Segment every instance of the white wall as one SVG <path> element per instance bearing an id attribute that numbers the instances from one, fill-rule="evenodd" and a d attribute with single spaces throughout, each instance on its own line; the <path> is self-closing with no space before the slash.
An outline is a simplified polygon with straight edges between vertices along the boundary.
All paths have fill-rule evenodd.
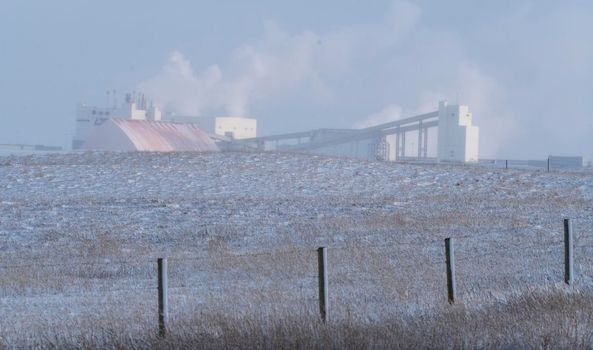
<path id="1" fill-rule="evenodd" d="M 217 117 L 215 120 L 215 128 L 214 132 L 219 135 L 225 136 L 227 133 L 231 133 L 234 139 L 239 139 L 252 138 L 257 136 L 257 123 L 256 119 L 247 118 L 239 117 Z"/>
<path id="2" fill-rule="evenodd" d="M 439 161 L 467 162 L 474 162 L 478 161 L 479 149 L 479 131 L 478 127 L 472 125 L 472 116 L 467 106 L 455 105 L 448 105 L 446 101 L 439 104 L 438 146 L 438 157 Z"/>
<path id="3" fill-rule="evenodd" d="M 95 107 L 82 104 L 77 106 L 76 117 L 76 125 L 73 146 L 81 147 L 83 143 L 87 140 L 93 128 L 108 119 L 114 116 L 114 110 L 111 108 L 107 108 Z"/>
<path id="4" fill-rule="evenodd" d="M 115 113 L 114 117 L 125 119 L 146 120 L 146 111 L 142 109 L 138 109 L 136 103 L 133 102 L 129 103 L 124 104 L 113 113 Z"/>
<path id="5" fill-rule="evenodd" d="M 465 162 L 477 162 L 479 159 L 479 128 L 476 126 L 467 126 L 466 129 Z"/>

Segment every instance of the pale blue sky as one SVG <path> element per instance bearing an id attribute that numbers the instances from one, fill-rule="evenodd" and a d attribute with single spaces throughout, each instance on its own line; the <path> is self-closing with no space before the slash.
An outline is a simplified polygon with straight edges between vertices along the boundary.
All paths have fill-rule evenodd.
<path id="1" fill-rule="evenodd" d="M 326 127 L 350 127 L 375 120 L 436 108 L 436 101 L 443 98 L 468 104 L 481 131 L 481 157 L 542 158 L 550 154 L 580 154 L 593 158 L 593 2 L 587 1 L 342 1 L 300 1 L 291 3 L 276 1 L 23 1 L 4 1 L 0 9 L 0 142 L 64 144 L 67 133 L 72 132 L 75 106 L 78 101 L 103 104 L 106 90 L 144 90 L 164 107 L 178 112 L 206 115 L 241 114 L 257 117 L 262 134 Z"/>

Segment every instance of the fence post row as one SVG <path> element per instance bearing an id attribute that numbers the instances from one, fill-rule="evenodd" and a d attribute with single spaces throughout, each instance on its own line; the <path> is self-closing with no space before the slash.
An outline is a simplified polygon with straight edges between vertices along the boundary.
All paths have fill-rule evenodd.
<path id="1" fill-rule="evenodd" d="M 574 280 L 574 275 L 573 264 L 574 260 L 573 251 L 573 236 L 572 223 L 570 219 L 564 219 L 564 241 L 565 263 L 565 267 L 564 280 L 566 284 L 570 285 Z"/>
<path id="2" fill-rule="evenodd" d="M 168 310 L 168 287 L 167 264 L 167 258 L 157 258 L 158 286 L 158 312 L 159 332 L 159 336 L 163 337 L 167 334 Z"/>
<path id="3" fill-rule="evenodd" d="M 455 260 L 454 253 L 453 238 L 446 238 L 445 241 L 446 266 L 447 278 L 448 300 L 450 304 L 454 304 L 456 297 L 456 292 L 455 269 Z"/>
<path id="4" fill-rule="evenodd" d="M 167 258 L 160 258 L 157 260 L 158 268 L 158 302 L 159 324 L 159 334 L 162 338 L 167 334 L 168 310 L 168 291 Z M 322 323 L 326 323 L 329 318 L 328 284 L 327 261 L 327 247 L 320 247 L 317 249 L 318 257 L 319 308 Z M 565 262 L 564 280 L 566 284 L 571 285 L 574 280 L 573 229 L 571 219 L 564 219 L 564 242 Z M 456 298 L 456 286 L 455 265 L 454 242 L 453 238 L 445 238 L 445 246 L 448 302 L 454 305 Z"/>
<path id="5" fill-rule="evenodd" d="M 327 264 L 327 247 L 319 247 L 317 251 L 318 253 L 318 272 L 319 294 L 319 308 L 322 322 L 326 323 L 328 319 L 329 310 L 328 293 L 328 287 Z"/>

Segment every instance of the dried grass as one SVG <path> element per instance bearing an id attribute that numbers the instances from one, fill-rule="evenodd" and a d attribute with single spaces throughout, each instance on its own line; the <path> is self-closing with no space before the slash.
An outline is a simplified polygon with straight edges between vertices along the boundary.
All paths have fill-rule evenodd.
<path id="1" fill-rule="evenodd" d="M 0 214 L 15 220 L 0 222 L 1 229 L 17 237 L 1 236 L 0 283 L 0 347 L 15 348 L 335 348 L 588 348 L 591 344 L 593 304 L 593 238 L 591 203 L 570 187 L 572 174 L 530 174 L 526 172 L 501 172 L 488 175 L 492 170 L 444 169 L 461 178 L 459 187 L 440 179 L 435 184 L 452 188 L 418 191 L 413 181 L 399 193 L 383 192 L 372 184 L 384 175 L 402 183 L 434 166 L 402 166 L 400 174 L 383 164 L 378 178 L 364 176 L 350 184 L 360 186 L 359 195 L 328 190 L 324 196 L 204 196 L 184 197 L 181 182 L 178 197 L 129 191 L 121 198 L 80 195 L 60 199 L 21 197 L 0 198 L 13 203 L 0 208 Z M 215 155 L 202 158 L 194 155 L 117 154 L 102 156 L 83 154 L 69 157 L 39 159 L 35 157 L 12 159 L 3 164 L 10 177 L 29 172 L 28 182 L 40 188 L 53 179 L 35 174 L 58 174 L 63 165 L 74 175 L 78 166 L 117 169 L 125 164 L 124 176 L 148 165 L 165 175 L 173 171 L 189 177 L 193 168 L 219 178 L 228 169 L 202 166 L 201 161 L 216 165 Z M 164 340 L 156 337 L 156 257 L 169 257 L 171 335 Z M 316 246 L 327 245 L 329 252 L 331 322 L 323 326 L 317 316 Z M 576 286 L 568 288 L 562 284 L 561 218 L 567 214 L 576 220 Z M 459 303 L 450 307 L 446 301 L 443 237 L 456 237 Z M 304 172 L 319 189 L 332 186 L 335 179 L 323 174 L 324 167 L 338 167 L 337 160 L 301 157 L 296 162 L 304 167 L 314 163 L 317 170 Z M 262 182 L 253 167 L 264 167 L 274 155 L 245 155 L 252 163 L 241 163 L 241 154 L 231 164 Z M 565 193 L 546 188 L 542 176 L 563 177 Z M 493 176 L 491 187 L 461 191 L 476 184 L 473 178 Z M 292 185 L 284 177 L 286 169 L 278 169 L 279 187 Z M 142 218 L 157 216 L 155 227 L 147 227 Z M 520 197 L 514 192 L 519 188 L 524 192 L 536 190 Z M 49 217 L 54 226 L 44 226 Z M 257 163 L 253 157 L 265 158 Z"/>
<path id="2" fill-rule="evenodd" d="M 555 349 L 559 348 L 586 349 L 591 347 L 593 332 L 593 294 L 591 290 L 568 293 L 558 290 L 548 290 L 544 292 L 533 292 L 515 297 L 506 303 L 477 310 L 459 306 L 442 308 L 433 312 L 413 317 L 396 315 L 381 322 L 362 322 L 356 319 L 344 319 L 323 325 L 313 314 L 259 315 L 255 314 L 231 316 L 213 313 L 198 313 L 186 319 L 174 322 L 167 337 L 159 338 L 151 327 L 134 332 L 120 324 L 94 319 L 84 320 L 84 334 L 63 328 L 58 332 L 49 329 L 33 335 L 17 345 L 34 348 L 63 349 L 92 348 L 135 349 L 254 349 L 425 349 L 480 348 L 523 349 Z"/>

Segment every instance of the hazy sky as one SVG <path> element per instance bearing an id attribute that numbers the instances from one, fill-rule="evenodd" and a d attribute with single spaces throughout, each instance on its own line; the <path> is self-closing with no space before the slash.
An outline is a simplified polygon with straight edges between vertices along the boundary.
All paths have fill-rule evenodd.
<path id="1" fill-rule="evenodd" d="M 142 90 L 164 108 L 185 114 L 254 116 L 259 120 L 259 134 L 296 131 L 322 127 L 353 127 L 436 109 L 439 99 L 468 104 L 481 131 L 481 157 L 520 158 L 542 158 L 550 154 L 581 154 L 593 159 L 593 1 L 404 1 L 229 1 L 6 1 L 0 7 L 0 142 L 63 144 L 73 129 L 76 103 L 106 104 L 106 90 Z"/>

